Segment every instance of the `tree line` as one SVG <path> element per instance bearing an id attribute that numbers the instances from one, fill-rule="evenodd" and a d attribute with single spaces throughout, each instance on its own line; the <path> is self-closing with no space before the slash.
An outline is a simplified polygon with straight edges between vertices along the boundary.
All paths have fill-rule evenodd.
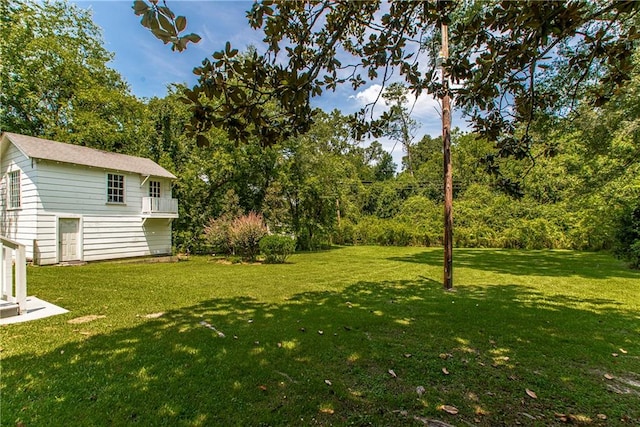
<path id="1" fill-rule="evenodd" d="M 179 217 L 173 224 L 175 250 L 194 253 L 211 251 L 203 230 L 212 218 L 260 212 L 271 232 L 295 236 L 300 249 L 317 249 L 331 244 L 442 245 L 442 144 L 440 138 L 427 135 L 410 140 L 401 123 L 412 124 L 398 103 L 393 104 L 391 123 L 383 133 L 398 138 L 405 150 L 402 165 L 397 165 L 378 141 L 365 144 L 355 136 L 353 119 L 337 111 L 314 110 L 306 132 L 264 144 L 259 132 L 248 132 L 245 144 L 217 126 L 205 130 L 207 145 L 189 131 L 194 113 L 184 99 L 194 95 L 191 89 L 175 83 L 165 97 L 142 100 L 134 97 L 120 75 L 106 64 L 112 58 L 88 12 L 72 4 L 18 2 L 4 3 L 1 47 L 3 55 L 0 121 L 4 130 L 151 158 L 178 176 L 173 193 L 179 200 Z M 485 135 L 455 131 L 452 136 L 454 172 L 455 246 L 543 249 L 615 250 L 637 266 L 640 261 L 640 115 L 637 100 L 640 94 L 640 52 L 636 48 L 625 88 L 612 94 L 607 103 L 594 107 L 588 96 L 579 99 L 569 115 L 550 110 L 525 124 L 530 146 L 528 156 L 491 157 L 496 147 Z M 521 195 L 504 193 L 504 179 L 521 184 Z M 215 108 L 223 103 L 222 99 L 200 97 L 199 104 Z M 282 108 L 274 102 L 263 105 L 266 113 Z M 402 99 L 402 87 L 393 86 L 395 99 Z M 501 174 L 486 173 L 498 164 Z M 237 56 L 255 57 L 251 49 Z M 514 136 L 526 131 L 522 128 L 513 128 Z"/>

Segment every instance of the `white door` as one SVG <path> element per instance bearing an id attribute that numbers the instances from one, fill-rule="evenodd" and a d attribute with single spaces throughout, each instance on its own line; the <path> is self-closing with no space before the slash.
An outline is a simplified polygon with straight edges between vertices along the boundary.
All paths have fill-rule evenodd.
<path id="1" fill-rule="evenodd" d="M 59 246 L 60 262 L 73 261 L 80 260 L 79 247 L 79 234 L 80 228 L 79 223 L 79 219 L 59 218 Z"/>

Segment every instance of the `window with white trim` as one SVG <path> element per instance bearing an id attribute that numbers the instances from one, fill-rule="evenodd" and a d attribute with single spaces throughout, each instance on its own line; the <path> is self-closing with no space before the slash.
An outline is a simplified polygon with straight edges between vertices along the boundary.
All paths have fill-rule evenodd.
<path id="1" fill-rule="evenodd" d="M 125 203 L 125 188 L 124 175 L 114 174 L 109 173 L 107 176 L 107 203 Z"/>
<path id="2" fill-rule="evenodd" d="M 149 181 L 149 197 L 158 198 L 162 197 L 161 196 L 161 183 L 158 181 Z"/>
<path id="3" fill-rule="evenodd" d="M 16 209 L 21 207 L 21 200 L 20 171 L 16 170 L 8 173 L 8 207 L 11 209 Z"/>

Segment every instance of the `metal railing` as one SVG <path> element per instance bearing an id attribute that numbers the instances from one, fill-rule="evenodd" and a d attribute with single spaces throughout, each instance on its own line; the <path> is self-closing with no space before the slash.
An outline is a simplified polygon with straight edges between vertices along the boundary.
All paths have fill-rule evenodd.
<path id="1" fill-rule="evenodd" d="M 26 250 L 24 245 L 1 236 L 0 237 L 0 252 L 1 257 L 0 270 L 0 295 L 2 300 L 18 305 L 19 315 L 26 312 L 27 287 L 26 274 Z"/>

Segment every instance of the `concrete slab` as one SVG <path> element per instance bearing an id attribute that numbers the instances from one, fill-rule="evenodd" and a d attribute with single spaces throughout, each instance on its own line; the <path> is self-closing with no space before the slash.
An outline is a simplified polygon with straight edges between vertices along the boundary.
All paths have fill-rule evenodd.
<path id="1" fill-rule="evenodd" d="M 27 312 L 21 315 L 14 316 L 0 319 L 0 325 L 19 323 L 48 317 L 69 312 L 67 310 L 55 305 L 40 299 L 34 296 L 27 297 Z"/>

